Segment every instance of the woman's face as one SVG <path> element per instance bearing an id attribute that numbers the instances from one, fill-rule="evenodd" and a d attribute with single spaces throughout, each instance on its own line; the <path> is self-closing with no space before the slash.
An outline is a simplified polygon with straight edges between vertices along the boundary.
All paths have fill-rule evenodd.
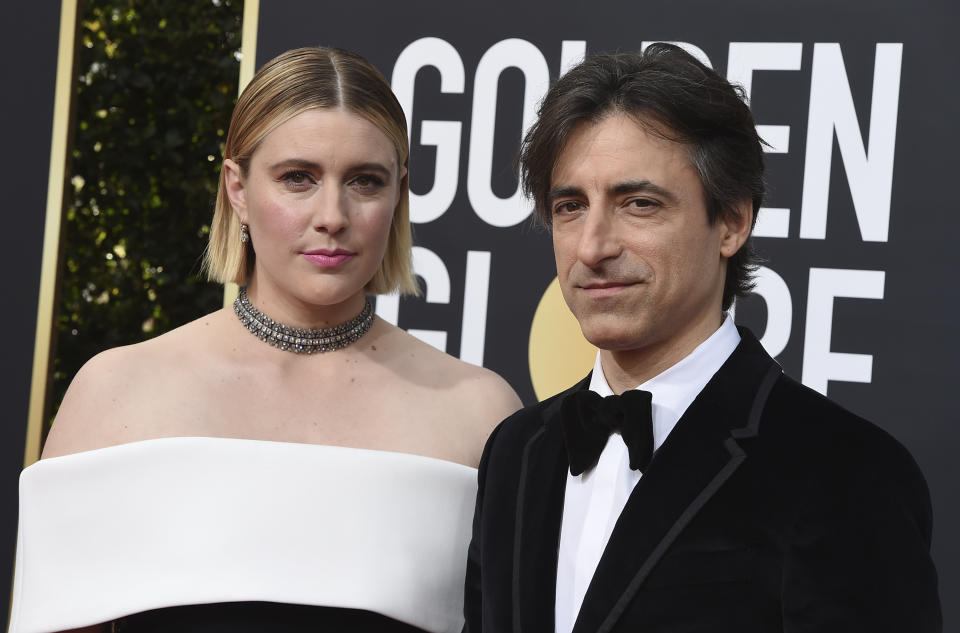
<path id="1" fill-rule="evenodd" d="M 237 164 L 228 159 L 224 164 L 231 202 L 241 222 L 247 224 L 256 257 L 251 287 L 262 304 L 347 305 L 358 311 L 363 290 L 379 268 L 383 258 L 405 168 L 399 165 L 394 145 L 387 136 L 365 118 L 342 109 L 314 109 L 300 113 L 277 127 L 266 137 L 251 158 L 247 175 L 241 175 Z"/>

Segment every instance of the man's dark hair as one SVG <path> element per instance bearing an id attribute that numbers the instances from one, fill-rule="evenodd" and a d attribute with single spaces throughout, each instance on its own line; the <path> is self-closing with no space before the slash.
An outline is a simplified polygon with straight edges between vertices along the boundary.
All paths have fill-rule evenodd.
<path id="1" fill-rule="evenodd" d="M 743 91 L 675 45 L 655 43 L 641 53 L 593 54 L 560 78 L 548 91 L 539 109 L 538 119 L 523 140 L 520 156 L 522 185 L 526 194 L 535 200 L 535 215 L 544 225 L 551 226 L 552 216 L 548 199 L 553 169 L 573 130 L 581 123 L 598 123 L 610 114 L 621 113 L 631 116 L 650 133 L 685 145 L 703 186 L 708 220 L 712 224 L 722 217 L 737 216 L 737 206 L 748 199 L 752 200 L 754 225 L 764 194 L 764 173 L 763 142 L 757 135 L 752 115 L 744 100 Z M 749 240 L 728 260 L 723 297 L 723 310 L 728 309 L 736 296 L 743 296 L 752 289 L 757 257 Z"/>

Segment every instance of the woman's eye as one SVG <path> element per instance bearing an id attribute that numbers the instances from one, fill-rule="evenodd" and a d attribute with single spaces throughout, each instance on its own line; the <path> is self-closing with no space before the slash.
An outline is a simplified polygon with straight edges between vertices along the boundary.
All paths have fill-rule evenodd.
<path id="1" fill-rule="evenodd" d="M 289 185 L 296 187 L 302 187 L 310 183 L 312 179 L 307 172 L 297 170 L 284 173 L 281 177 L 281 181 Z"/>
<path id="2" fill-rule="evenodd" d="M 372 191 L 378 189 L 383 186 L 384 182 L 382 178 L 372 174 L 362 174 L 355 177 L 349 184 L 362 191 Z"/>

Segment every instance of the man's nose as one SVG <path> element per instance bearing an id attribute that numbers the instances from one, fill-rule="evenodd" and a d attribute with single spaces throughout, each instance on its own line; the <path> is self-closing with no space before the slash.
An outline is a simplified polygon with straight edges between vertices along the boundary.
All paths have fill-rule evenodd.
<path id="1" fill-rule="evenodd" d="M 618 235 L 615 219 L 611 213 L 595 208 L 589 211 L 583 223 L 578 246 L 578 259 L 584 264 L 590 267 L 597 267 L 605 260 L 617 257 L 621 250 L 621 242 Z"/>
<path id="2" fill-rule="evenodd" d="M 349 226 L 349 216 L 348 201 L 339 187 L 333 186 L 326 186 L 321 189 L 314 202 L 313 217 L 313 226 L 315 230 L 322 233 L 335 234 L 340 232 Z"/>

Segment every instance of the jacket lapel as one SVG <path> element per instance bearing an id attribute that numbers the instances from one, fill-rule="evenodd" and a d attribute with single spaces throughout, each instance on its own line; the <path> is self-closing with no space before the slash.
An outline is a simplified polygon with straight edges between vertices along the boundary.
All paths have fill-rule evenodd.
<path id="1" fill-rule="evenodd" d="M 554 633 L 555 594 L 559 541 L 568 464 L 560 420 L 560 405 L 568 394 L 588 387 L 590 375 L 582 381 L 554 399 L 542 411 L 543 424 L 529 439 L 523 449 L 517 499 L 514 545 L 512 598 L 513 602 L 513 632 L 518 633 Z"/>
<path id="2" fill-rule="evenodd" d="M 760 415 L 769 393 L 782 371 L 749 332 L 741 330 L 741 343 L 680 419 L 634 489 L 613 531 L 586 594 L 572 633 L 604 633 L 612 629 L 653 568 L 688 523 L 737 469 L 746 456 L 737 441 L 757 434 Z"/>

